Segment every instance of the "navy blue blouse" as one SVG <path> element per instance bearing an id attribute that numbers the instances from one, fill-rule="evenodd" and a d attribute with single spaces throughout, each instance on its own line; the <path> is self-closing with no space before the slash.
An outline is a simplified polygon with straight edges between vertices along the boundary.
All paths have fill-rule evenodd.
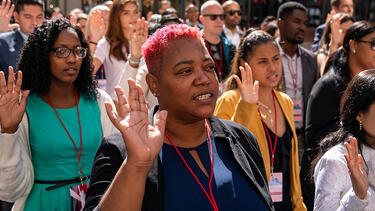
<path id="1" fill-rule="evenodd" d="M 264 203 L 247 180 L 239 165 L 236 163 L 227 143 L 221 141 L 215 142 L 211 133 L 213 157 L 213 179 L 211 184 L 213 195 L 220 211 L 223 210 L 268 210 Z M 172 145 L 164 144 L 160 153 L 160 156 L 163 168 L 164 190 L 164 210 L 167 211 L 213 210 L 212 206 L 202 189 L 185 165 L 180 157 Z M 196 150 L 208 174 L 210 174 L 211 165 L 210 158 L 210 145 L 208 139 L 204 143 L 194 148 L 178 148 L 187 163 L 208 193 L 209 195 L 209 178 L 205 175 L 188 151 Z"/>

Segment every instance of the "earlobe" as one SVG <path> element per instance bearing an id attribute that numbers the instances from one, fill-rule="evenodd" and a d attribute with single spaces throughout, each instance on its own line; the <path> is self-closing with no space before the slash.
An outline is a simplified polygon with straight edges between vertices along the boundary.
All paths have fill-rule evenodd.
<path id="1" fill-rule="evenodd" d="M 363 115 L 360 111 L 356 117 L 356 120 L 360 122 L 361 120 L 362 122 Z"/>
<path id="2" fill-rule="evenodd" d="M 349 50 L 353 52 L 355 55 L 356 51 L 356 45 L 354 41 L 355 40 L 350 40 L 349 43 Z"/>

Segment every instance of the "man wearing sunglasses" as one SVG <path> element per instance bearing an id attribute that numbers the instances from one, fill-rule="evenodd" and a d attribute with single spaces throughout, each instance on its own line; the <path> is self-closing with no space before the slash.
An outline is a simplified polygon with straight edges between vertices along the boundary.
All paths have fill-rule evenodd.
<path id="1" fill-rule="evenodd" d="M 224 22 L 224 12 L 222 6 L 218 2 L 213 0 L 209 0 L 201 6 L 201 12 L 200 21 L 202 22 L 203 26 L 204 37 L 206 46 L 211 56 L 215 63 L 215 69 L 220 85 L 220 94 L 222 90 L 223 92 L 222 86 L 223 87 L 222 83 L 226 78 L 229 74 L 231 61 L 234 56 L 235 48 L 226 37 L 222 35 L 223 26 Z"/>
<path id="2" fill-rule="evenodd" d="M 236 1 L 230 0 L 226 1 L 223 5 L 224 13 L 225 20 L 224 18 L 224 23 L 223 32 L 227 39 L 229 39 L 232 44 L 237 48 L 240 42 L 243 32 L 240 28 L 239 25 L 241 21 L 242 17 L 242 13 L 240 9 L 240 5 Z"/>

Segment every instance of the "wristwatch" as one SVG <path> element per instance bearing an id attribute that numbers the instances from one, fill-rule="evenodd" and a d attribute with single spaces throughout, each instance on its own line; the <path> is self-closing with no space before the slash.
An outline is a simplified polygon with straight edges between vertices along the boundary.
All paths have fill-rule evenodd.
<path id="1" fill-rule="evenodd" d="M 127 60 L 128 58 L 129 64 L 134 65 L 139 65 L 140 63 L 140 59 L 135 59 L 130 55 L 132 54 L 129 54 Z"/>

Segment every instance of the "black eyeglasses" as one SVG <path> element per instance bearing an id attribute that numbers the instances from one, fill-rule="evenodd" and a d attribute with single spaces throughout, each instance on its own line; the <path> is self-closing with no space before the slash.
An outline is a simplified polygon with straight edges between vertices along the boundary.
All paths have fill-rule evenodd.
<path id="1" fill-rule="evenodd" d="M 371 48 L 374 52 L 375 50 L 375 40 L 371 41 L 359 40 L 356 41 L 358 42 L 369 43 L 371 46 Z"/>
<path id="2" fill-rule="evenodd" d="M 224 20 L 224 14 L 207 14 L 202 16 L 207 17 L 208 17 L 213 21 L 217 19 L 219 16 L 220 20 Z"/>
<path id="3" fill-rule="evenodd" d="M 69 53 L 73 52 L 75 56 L 81 59 L 86 57 L 87 53 L 87 49 L 80 46 L 78 46 L 73 49 L 68 48 L 64 47 L 61 47 L 53 48 L 50 50 L 55 52 L 55 56 L 59 58 L 66 58 L 71 54 Z"/>
<path id="4" fill-rule="evenodd" d="M 233 16 L 237 13 L 238 16 L 242 16 L 242 12 L 239 10 L 231 10 L 227 13 L 231 16 Z"/>

